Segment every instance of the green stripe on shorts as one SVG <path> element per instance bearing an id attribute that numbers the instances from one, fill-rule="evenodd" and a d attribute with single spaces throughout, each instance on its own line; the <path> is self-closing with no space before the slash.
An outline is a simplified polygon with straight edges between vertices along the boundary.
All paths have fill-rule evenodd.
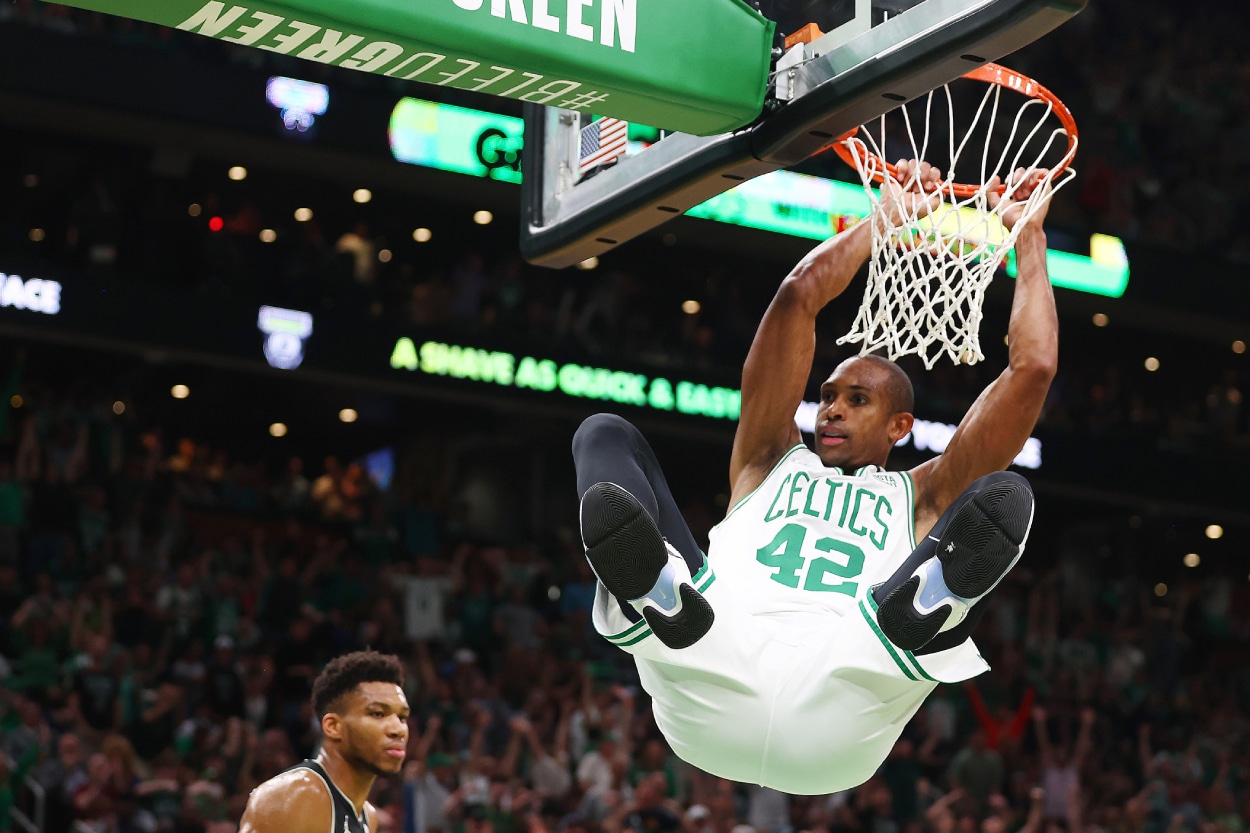
<path id="1" fill-rule="evenodd" d="M 619 647 L 625 647 L 633 645 L 652 635 L 652 631 L 644 619 L 618 633 L 603 637 Z M 710 561 L 704 553 L 704 564 L 692 577 L 692 583 L 699 594 L 704 592 L 715 582 L 716 577 L 710 566 Z"/>
<path id="2" fill-rule="evenodd" d="M 901 650 L 888 641 L 875 622 L 875 617 L 878 609 L 878 605 L 870 589 L 867 595 L 868 604 L 871 606 L 873 618 L 869 621 L 879 638 L 885 641 L 888 647 L 895 651 Z M 913 653 L 909 651 L 900 651 L 914 671 L 926 680 L 937 682 L 934 678 L 929 675 L 921 666 Z M 864 604 L 861 600 L 861 609 Z M 864 616 L 868 616 L 866 610 Z"/>
<path id="3" fill-rule="evenodd" d="M 859 603 L 859 608 L 865 620 L 898 667 L 911 680 L 918 681 L 918 679 L 900 657 L 892 643 L 887 639 L 866 607 L 862 599 Z"/>
<path id="4" fill-rule="evenodd" d="M 637 634 L 638 631 L 648 627 L 644 619 L 639 621 L 623 631 L 613 635 L 608 635 L 603 637 L 609 641 L 616 643 L 622 640 L 629 639 Z"/>

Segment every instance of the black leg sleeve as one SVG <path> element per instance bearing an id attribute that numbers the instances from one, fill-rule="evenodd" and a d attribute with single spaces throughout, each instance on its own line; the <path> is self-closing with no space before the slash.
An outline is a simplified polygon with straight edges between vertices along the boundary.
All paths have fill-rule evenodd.
<path id="1" fill-rule="evenodd" d="M 677 507 L 652 448 L 635 426 L 619 416 L 601 413 L 588 418 L 581 424 L 574 437 L 572 446 L 579 500 L 592 485 L 601 482 L 612 482 L 627 490 L 640 502 L 656 523 L 665 539 L 683 556 L 692 574 L 702 568 L 704 555 Z"/>

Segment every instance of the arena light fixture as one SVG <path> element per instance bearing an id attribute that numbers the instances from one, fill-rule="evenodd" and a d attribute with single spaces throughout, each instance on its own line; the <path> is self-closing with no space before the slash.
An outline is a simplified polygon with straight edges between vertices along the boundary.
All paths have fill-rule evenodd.
<path id="1" fill-rule="evenodd" d="M 432 238 L 432 232 L 429 228 L 421 227 L 414 230 L 412 234 L 413 240 L 418 243 L 424 243 L 429 242 Z"/>
<path id="2" fill-rule="evenodd" d="M 29 238 L 32 242 L 42 242 L 46 236 L 44 229 L 36 227 L 31 229 L 28 234 Z"/>
<path id="3" fill-rule="evenodd" d="M 578 263 L 576 267 L 580 270 L 587 271 L 593 270 L 597 268 L 599 264 L 599 259 L 597 256 L 593 256 Z"/>
<path id="4" fill-rule="evenodd" d="M 473 218 L 474 223 L 481 225 L 488 225 L 494 220 L 493 213 L 487 210 L 479 210 L 474 213 Z"/>
<path id="5" fill-rule="evenodd" d="M 1155 357 L 1147 357 L 1144 363 L 1145 369 L 1150 372 L 1154 372 L 1158 370 L 1160 366 L 1159 360 Z"/>
<path id="6" fill-rule="evenodd" d="M 170 392 L 172 397 L 180 400 L 188 398 L 190 393 L 188 385 L 183 384 L 177 384 L 172 386 Z"/>
<path id="7" fill-rule="evenodd" d="M 300 207 L 295 210 L 294 215 L 294 219 L 298 222 L 305 222 L 310 221 L 313 217 L 313 213 L 312 209 L 305 207 Z"/>
<path id="8" fill-rule="evenodd" d="M 358 417 L 358 412 L 352 408 L 344 408 L 339 411 L 338 416 L 341 422 L 349 424 L 357 421 Z"/>
<path id="9" fill-rule="evenodd" d="M 271 243 L 275 241 L 277 236 L 276 231 L 273 229 L 266 228 L 261 230 L 259 234 L 259 239 L 265 243 Z"/>
<path id="10" fill-rule="evenodd" d="M 1183 564 L 1189 568 L 1195 568 L 1200 565 L 1201 559 L 1197 553 L 1192 552 L 1186 554 L 1183 558 Z"/>
<path id="11" fill-rule="evenodd" d="M 272 437 L 279 438 L 286 436 L 288 429 L 284 423 L 280 422 L 274 422 L 269 427 L 269 433 Z"/>
<path id="12" fill-rule="evenodd" d="M 13 394 L 10 399 L 10 404 L 13 409 L 20 409 L 24 404 L 24 398 L 19 394 Z"/>
<path id="13" fill-rule="evenodd" d="M 1243 354 L 1246 349 L 1246 343 L 1242 340 L 1238 339 L 1233 341 L 1231 347 L 1232 351 L 1237 354 Z"/>
<path id="14" fill-rule="evenodd" d="M 112 412 L 116 415 L 121 415 L 125 413 L 126 407 L 125 402 L 118 400 L 112 404 Z"/>
<path id="15" fill-rule="evenodd" d="M 383 248 L 379 251 L 377 257 L 380 262 L 385 263 L 389 263 L 393 258 L 392 250 Z"/>
<path id="16" fill-rule="evenodd" d="M 220 232 L 224 227 L 224 221 L 222 217 L 218 216 L 214 216 L 209 219 L 208 224 L 210 231 L 215 232 Z"/>
<path id="17" fill-rule="evenodd" d="M 242 181 L 246 179 L 248 175 L 248 170 L 242 166 L 232 166 L 227 173 L 228 178 L 233 181 Z"/>
<path id="18" fill-rule="evenodd" d="M 263 348 L 263 353 L 269 365 L 277 369 L 293 370 L 299 367 L 304 357 L 304 343 L 313 333 L 313 315 L 307 312 L 268 306 L 260 306 L 258 317 L 258 327 L 266 336 Z"/>
<path id="19" fill-rule="evenodd" d="M 193 203 L 188 206 L 188 215 L 192 217 L 198 217 L 202 212 L 202 206 L 197 203 Z"/>
<path id="20" fill-rule="evenodd" d="M 328 110 L 329 98 L 328 87 L 322 84 L 283 76 L 275 76 L 269 78 L 266 84 L 266 100 L 279 111 L 285 129 L 297 133 L 304 133 L 313 127 L 316 117 L 324 114 Z"/>
<path id="21" fill-rule="evenodd" d="M 1217 524 L 1209 524 L 1205 530 L 1205 534 L 1208 539 L 1215 540 L 1220 538 L 1224 535 L 1224 530 L 1222 526 Z"/>
<path id="22" fill-rule="evenodd" d="M 353 193 L 352 197 L 354 202 L 360 204 L 364 204 L 370 202 L 373 196 L 371 190 L 366 188 L 358 188 Z"/>
<path id="23" fill-rule="evenodd" d="M 682 312 L 689 315 L 693 315 L 699 313 L 701 309 L 701 304 L 696 300 L 691 299 L 683 302 L 681 305 Z"/>
<path id="24" fill-rule="evenodd" d="M 1168 587 L 1166 583 L 1159 582 L 1155 585 L 1154 590 L 1154 594 L 1158 597 L 1162 597 L 1166 595 L 1168 591 Z"/>
<path id="25" fill-rule="evenodd" d="M 1092 323 L 1097 327 L 1106 327 L 1109 322 L 1109 318 L 1106 314 L 1100 313 L 1095 313 L 1092 318 Z"/>

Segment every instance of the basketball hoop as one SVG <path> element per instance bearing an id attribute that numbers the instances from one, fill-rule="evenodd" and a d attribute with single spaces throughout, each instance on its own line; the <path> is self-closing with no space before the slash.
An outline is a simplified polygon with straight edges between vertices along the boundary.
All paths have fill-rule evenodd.
<path id="1" fill-rule="evenodd" d="M 852 328 L 838 343 L 861 343 L 861 354 L 885 349 L 890 359 L 916 353 L 930 370 L 943 353 L 956 363 L 972 364 L 983 359 L 978 336 L 985 290 L 1026 224 L 1075 173 L 1070 166 L 1077 150 L 1078 130 L 1069 109 L 1052 93 L 1029 77 L 989 62 L 966 74 L 963 80 L 987 84 L 968 127 L 957 130 L 956 99 L 950 83 L 881 117 L 876 134 L 865 125 L 841 137 L 832 149 L 858 172 L 870 199 L 873 239 L 870 272 L 864 298 Z M 941 202 L 930 209 L 919 199 L 909 214 L 893 221 L 874 186 L 884 184 L 887 178 L 906 190 L 917 183 L 915 170 L 901 183 L 897 167 L 887 161 L 887 136 L 894 136 L 892 157 L 930 161 L 944 173 L 933 193 L 941 195 Z M 991 208 L 988 184 L 998 175 L 1000 195 L 1019 184 L 1010 177 L 1020 168 L 1045 173 L 1022 206 L 1022 215 L 1009 230 L 1001 222 L 1002 213 L 1013 203 L 1004 200 Z M 919 143 L 912 122 L 923 118 L 923 132 Z M 1014 115 L 1009 115 L 1011 98 L 1017 99 Z M 1004 101 L 1003 91 L 1019 94 Z"/>

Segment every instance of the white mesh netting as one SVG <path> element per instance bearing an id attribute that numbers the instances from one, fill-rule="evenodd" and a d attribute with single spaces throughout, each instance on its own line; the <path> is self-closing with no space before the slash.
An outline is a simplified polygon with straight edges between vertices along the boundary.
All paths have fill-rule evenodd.
<path id="1" fill-rule="evenodd" d="M 866 126 L 846 140 L 870 199 L 873 240 L 868 281 L 863 300 L 850 332 L 838 339 L 838 344 L 860 343 L 862 353 L 884 351 L 892 359 L 916 353 L 930 370 L 943 354 L 956 363 L 972 364 L 984 358 L 978 338 L 986 289 L 1023 227 L 1076 172 L 1068 166 L 1076 146 L 1046 100 L 1009 93 L 997 84 L 986 84 L 970 126 L 957 132 L 956 106 L 960 103 L 948 84 L 882 117 L 874 132 Z M 888 176 L 883 159 L 927 159 L 942 171 L 941 202 L 925 215 L 926 202 L 917 199 L 896 225 L 887 214 L 889 208 L 872 185 Z M 986 185 L 997 174 L 1012 189 L 1014 172 L 1021 168 L 1045 171 L 1043 182 L 1021 203 L 1022 215 L 1009 230 L 1001 218 L 1014 202 L 1004 198 L 992 209 Z M 975 192 L 963 197 L 956 182 L 978 182 Z M 918 143 L 912 119 L 923 120 L 922 139 Z M 1010 115 L 1011 104 L 1003 102 L 1004 92 L 1021 105 Z M 964 93 L 979 86 L 974 81 L 960 80 Z M 899 186 L 906 190 L 916 184 L 915 172 Z"/>

